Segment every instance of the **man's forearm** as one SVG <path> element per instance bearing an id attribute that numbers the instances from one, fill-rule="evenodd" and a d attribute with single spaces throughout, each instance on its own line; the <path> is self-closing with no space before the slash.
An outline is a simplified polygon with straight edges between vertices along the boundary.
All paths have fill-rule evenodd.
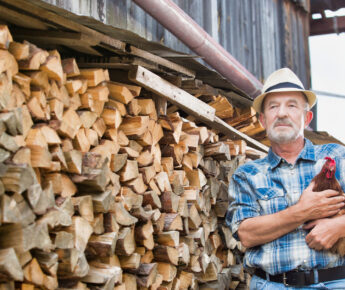
<path id="1" fill-rule="evenodd" d="M 295 229 L 300 225 L 309 220 L 313 220 L 333 216 L 338 213 L 344 206 L 344 196 L 339 196 L 339 192 L 332 190 L 325 190 L 321 192 L 313 192 L 312 187 L 313 183 L 311 183 L 303 192 L 299 201 L 294 205 L 286 209 L 276 213 L 248 219 L 242 222 L 238 230 L 238 234 L 244 247 L 252 247 L 266 243 L 276 239 L 290 232 Z"/>
<path id="2" fill-rule="evenodd" d="M 270 242 L 292 231 L 305 222 L 304 217 L 297 205 L 294 205 L 282 211 L 273 214 L 256 217 L 247 219 L 242 222 L 238 230 L 238 234 L 240 239 L 242 243 L 245 247 L 252 247 L 266 243 Z"/>

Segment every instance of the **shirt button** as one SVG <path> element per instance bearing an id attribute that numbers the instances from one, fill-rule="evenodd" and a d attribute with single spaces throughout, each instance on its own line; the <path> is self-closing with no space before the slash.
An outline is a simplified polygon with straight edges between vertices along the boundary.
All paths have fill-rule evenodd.
<path id="1" fill-rule="evenodd" d="M 267 199 L 268 199 L 268 195 L 263 196 Z"/>

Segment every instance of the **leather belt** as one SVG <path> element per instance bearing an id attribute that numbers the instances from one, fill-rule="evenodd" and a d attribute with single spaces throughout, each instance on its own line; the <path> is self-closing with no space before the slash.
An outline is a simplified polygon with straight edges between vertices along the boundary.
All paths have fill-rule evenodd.
<path id="1" fill-rule="evenodd" d="M 305 286 L 317 283 L 341 279 L 345 278 L 345 266 L 340 266 L 332 268 L 324 269 L 320 269 L 316 270 L 318 273 L 318 281 L 315 281 L 315 277 L 314 270 L 306 271 L 291 271 L 275 275 L 271 275 L 267 273 L 261 269 L 256 269 L 254 273 L 257 276 L 263 279 L 268 280 L 273 282 L 282 283 L 286 286 Z"/>

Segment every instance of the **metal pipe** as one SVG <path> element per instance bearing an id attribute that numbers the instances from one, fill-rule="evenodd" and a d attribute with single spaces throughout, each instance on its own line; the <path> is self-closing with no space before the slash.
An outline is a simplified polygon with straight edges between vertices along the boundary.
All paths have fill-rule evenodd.
<path id="1" fill-rule="evenodd" d="M 235 86 L 253 98 L 260 94 L 262 86 L 262 83 L 245 68 L 229 53 L 204 30 L 189 16 L 171 0 L 132 0 L 178 38 L 193 51 L 199 55 L 212 67 Z"/>

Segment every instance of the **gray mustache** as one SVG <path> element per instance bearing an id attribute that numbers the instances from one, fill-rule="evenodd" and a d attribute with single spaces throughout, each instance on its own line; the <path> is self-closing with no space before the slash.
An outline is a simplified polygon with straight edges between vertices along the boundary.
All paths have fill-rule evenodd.
<path id="1" fill-rule="evenodd" d="M 283 125 L 293 126 L 293 123 L 290 121 L 286 119 L 281 119 L 283 120 L 278 119 L 274 122 L 273 127 L 274 127 L 278 126 Z"/>

